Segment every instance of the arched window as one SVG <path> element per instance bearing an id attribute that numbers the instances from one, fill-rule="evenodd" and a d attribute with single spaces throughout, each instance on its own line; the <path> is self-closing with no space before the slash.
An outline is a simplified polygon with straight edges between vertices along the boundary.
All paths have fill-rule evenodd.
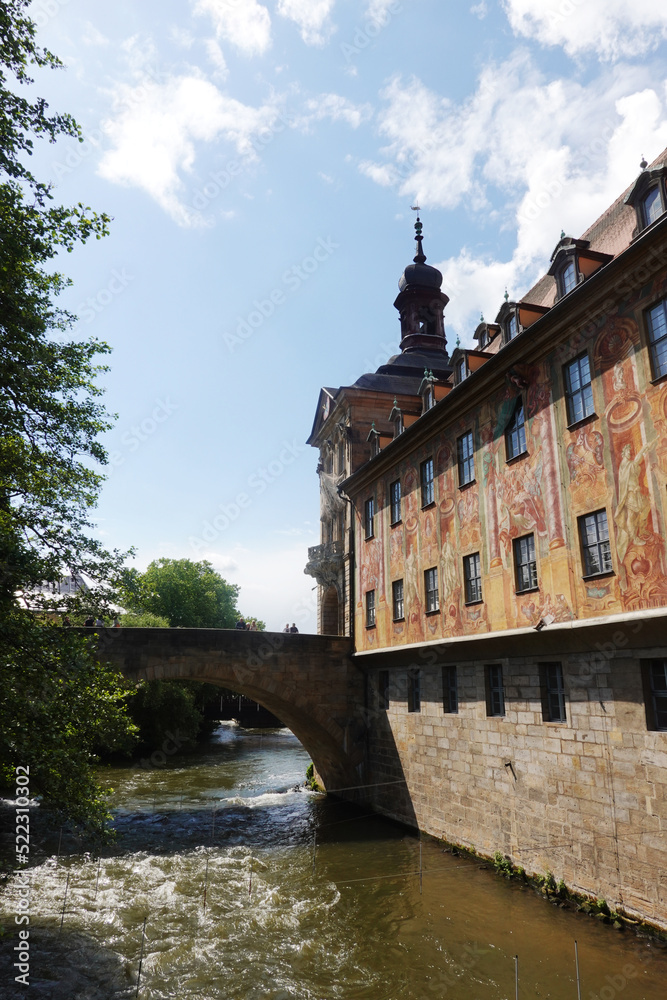
<path id="1" fill-rule="evenodd" d="M 662 188 L 662 183 L 650 188 L 641 201 L 641 211 L 644 227 L 648 227 L 664 213 L 665 209 Z"/>
<path id="2" fill-rule="evenodd" d="M 565 295 L 574 289 L 577 284 L 577 267 L 574 259 L 570 259 L 560 275 L 560 286 L 561 296 Z"/>

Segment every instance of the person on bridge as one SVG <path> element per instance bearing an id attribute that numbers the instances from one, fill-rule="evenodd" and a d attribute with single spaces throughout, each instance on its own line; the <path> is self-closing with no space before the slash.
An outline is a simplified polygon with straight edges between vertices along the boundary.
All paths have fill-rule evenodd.
<path id="1" fill-rule="evenodd" d="M 235 628 L 238 630 L 246 630 L 246 624 L 244 619 L 243 618 L 239 618 L 236 623 Z"/>
<path id="2" fill-rule="evenodd" d="M 290 632 L 290 628 L 289 623 L 286 623 L 286 624 L 283 630 L 282 629 L 283 633 L 288 633 Z"/>
<path id="3" fill-rule="evenodd" d="M 292 625 L 289 630 L 290 633 L 298 633 L 299 631 L 295 623 L 292 623 Z"/>

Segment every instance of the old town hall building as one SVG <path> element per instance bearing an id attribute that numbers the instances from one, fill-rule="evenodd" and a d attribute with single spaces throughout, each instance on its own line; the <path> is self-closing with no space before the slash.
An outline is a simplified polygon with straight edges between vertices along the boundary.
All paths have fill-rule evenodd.
<path id="1" fill-rule="evenodd" d="M 348 386 L 322 389 L 309 442 L 319 450 L 322 539 L 309 553 L 307 571 L 319 584 L 319 632 L 352 636 L 355 662 L 367 677 L 370 772 L 376 808 L 440 838 L 489 854 L 498 850 L 529 872 L 552 872 L 576 890 L 606 899 L 617 907 L 667 928 L 667 345 L 667 150 L 634 181 L 580 238 L 561 234 L 543 277 L 517 302 L 506 296 L 493 322 L 481 321 L 474 333 L 475 348 L 447 349 L 441 272 L 425 263 L 420 220 L 415 227 L 417 253 L 399 280 L 400 351 L 385 364 Z"/>

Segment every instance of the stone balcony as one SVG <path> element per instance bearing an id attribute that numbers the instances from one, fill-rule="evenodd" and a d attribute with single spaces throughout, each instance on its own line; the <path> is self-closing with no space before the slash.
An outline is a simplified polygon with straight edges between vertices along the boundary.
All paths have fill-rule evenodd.
<path id="1" fill-rule="evenodd" d="M 328 587 L 339 583 L 344 561 L 345 549 L 343 540 L 312 546 L 308 550 L 308 561 L 304 571 L 308 575 L 310 575 L 316 579 L 317 583 L 324 587 Z"/>

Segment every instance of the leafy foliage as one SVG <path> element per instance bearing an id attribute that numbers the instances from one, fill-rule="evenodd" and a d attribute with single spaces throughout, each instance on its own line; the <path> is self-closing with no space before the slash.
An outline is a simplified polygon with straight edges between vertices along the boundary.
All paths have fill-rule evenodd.
<path id="1" fill-rule="evenodd" d="M 0 771 L 0 778 L 8 785 L 12 783 L 16 766 L 29 766 L 31 794 L 38 794 L 63 817 L 67 816 L 87 833 L 103 835 L 108 817 L 108 808 L 95 776 L 96 749 L 130 752 L 134 742 L 135 728 L 128 720 L 124 704 L 129 692 L 122 678 L 106 665 L 98 663 L 89 650 L 90 641 L 71 631 L 35 619 L 20 610 L 4 616 L 0 629 Z"/>
<path id="2" fill-rule="evenodd" d="M 207 561 L 195 562 L 188 559 L 177 560 L 162 558 L 152 562 L 143 574 L 134 569 L 126 570 L 121 577 L 121 600 L 125 602 L 128 608 L 144 610 L 165 617 L 172 627 L 215 628 L 233 628 L 238 617 L 236 604 L 240 587 L 226 582 Z"/>
<path id="3" fill-rule="evenodd" d="M 60 135 L 83 140 L 78 126 L 69 114 L 49 115 L 46 100 L 26 98 L 20 88 L 31 85 L 30 67 L 60 68 L 59 59 L 35 43 L 35 25 L 26 14 L 29 0 L 5 0 L 0 6 L 0 668 L 0 766 L 6 779 L 17 765 L 30 766 L 31 787 L 48 803 L 89 831 L 103 832 L 107 817 L 106 804 L 94 777 L 95 748 L 129 749 L 134 729 L 125 711 L 122 677 L 98 662 L 89 642 L 23 610 L 16 601 L 17 592 L 28 594 L 42 582 L 54 583 L 67 571 L 104 581 L 121 568 L 122 556 L 108 553 L 90 534 L 89 512 L 95 504 L 103 477 L 94 467 L 106 463 L 106 454 L 97 437 L 112 424 L 99 399 L 101 392 L 95 379 L 106 368 L 96 360 L 110 349 L 96 340 L 64 339 L 75 318 L 53 303 L 70 281 L 52 267 L 56 256 L 107 232 L 109 219 L 80 204 L 70 207 L 54 205 L 50 186 L 37 180 L 26 164 L 39 137 L 54 143 Z M 110 596 L 102 587 L 97 598 L 87 593 L 87 602 L 99 611 Z"/>
<path id="4" fill-rule="evenodd" d="M 201 712 L 195 703 L 195 692 L 185 685 L 176 682 L 153 680 L 141 686 L 129 701 L 129 711 L 139 731 L 140 744 L 143 749 L 155 750 L 160 748 L 167 737 L 177 744 L 177 748 L 190 746 L 195 743 L 204 722 Z"/>
<path id="5" fill-rule="evenodd" d="M 109 352 L 108 346 L 96 340 L 68 341 L 60 339 L 75 318 L 54 306 L 54 298 L 70 283 L 63 275 L 45 268 L 58 253 L 107 233 L 108 216 L 95 214 L 81 204 L 71 207 L 53 206 L 50 186 L 36 180 L 21 158 L 32 153 L 35 136 L 54 141 L 61 135 L 82 139 L 78 126 L 69 115 L 47 115 L 48 104 L 42 99 L 31 101 L 6 85 L 10 73 L 20 85 L 32 84 L 28 66 L 59 68 L 60 62 L 49 51 L 35 46 L 35 26 L 24 14 L 27 0 L 10 0 L 0 6 L 0 334 L 0 553 L 3 570 L 0 580 L 0 603 L 11 603 L 15 591 L 60 578 L 64 567 L 102 580 L 119 561 L 86 533 L 91 526 L 87 513 L 94 504 L 103 476 L 90 465 L 106 462 L 106 453 L 97 438 L 112 425 L 99 400 L 102 391 L 94 380 L 105 367 L 96 363 L 96 358 Z"/>

